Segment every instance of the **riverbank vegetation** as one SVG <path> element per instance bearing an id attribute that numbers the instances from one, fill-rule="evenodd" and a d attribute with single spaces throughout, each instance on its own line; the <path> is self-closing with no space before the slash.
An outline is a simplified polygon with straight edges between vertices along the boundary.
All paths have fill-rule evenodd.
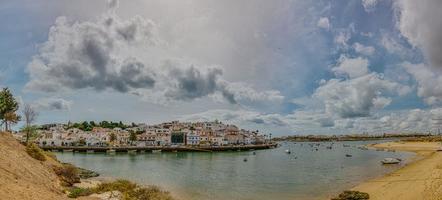
<path id="1" fill-rule="evenodd" d="M 84 188 L 74 187 L 70 189 L 68 197 L 73 198 L 77 198 L 83 196 L 89 196 L 93 194 L 103 194 L 101 193 L 111 192 L 121 197 L 122 200 L 173 200 L 173 198 L 169 192 L 163 191 L 158 188 L 159 187 L 153 186 L 149 186 L 145 187 L 126 180 L 117 180 L 112 182 L 102 183 L 95 187 L 91 188 Z"/>
<path id="2" fill-rule="evenodd" d="M 36 144 L 30 143 L 28 145 L 27 143 L 26 150 L 27 154 L 33 158 L 40 161 L 46 161 L 46 157 L 44 153 Z"/>

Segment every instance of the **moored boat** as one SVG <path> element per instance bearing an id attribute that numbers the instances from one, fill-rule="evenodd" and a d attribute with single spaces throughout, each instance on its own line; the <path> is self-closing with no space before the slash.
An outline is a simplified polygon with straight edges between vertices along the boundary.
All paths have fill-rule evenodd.
<path id="1" fill-rule="evenodd" d="M 393 158 L 385 158 L 380 162 L 383 164 L 399 164 L 401 161 L 401 159 Z"/>

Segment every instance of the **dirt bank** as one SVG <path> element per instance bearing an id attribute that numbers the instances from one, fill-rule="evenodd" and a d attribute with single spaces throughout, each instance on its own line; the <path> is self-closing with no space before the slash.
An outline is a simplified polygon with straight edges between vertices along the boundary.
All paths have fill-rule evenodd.
<path id="1" fill-rule="evenodd" d="M 68 199 L 62 191 L 59 180 L 52 169 L 52 165 L 59 165 L 59 163 L 48 157 L 47 161 L 42 162 L 32 158 L 25 151 L 25 147 L 18 142 L 8 133 L 4 133 L 0 132 L 0 199 L 17 200 L 59 200 Z"/>

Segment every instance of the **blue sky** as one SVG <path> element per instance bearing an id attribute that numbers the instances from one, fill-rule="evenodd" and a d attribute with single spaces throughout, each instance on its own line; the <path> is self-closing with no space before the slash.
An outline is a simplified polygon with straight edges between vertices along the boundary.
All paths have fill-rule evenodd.
<path id="1" fill-rule="evenodd" d="M 10 1 L 0 0 L 0 87 L 10 87 L 21 102 L 33 105 L 40 113 L 38 123 L 96 120 L 115 120 L 154 123 L 176 119 L 197 121 L 218 119 L 250 129 L 258 129 L 278 135 L 305 134 L 317 133 L 322 134 L 402 132 L 435 132 L 439 126 L 434 121 L 442 115 L 440 107 L 442 95 L 441 60 L 438 56 L 442 51 L 442 24 L 438 10 L 442 5 L 438 0 L 431 0 L 419 5 L 412 0 L 286 1 L 205 1 L 199 0 L 171 1 L 136 0 L 132 1 L 54 1 L 50 0 L 32 1 L 28 0 Z"/>

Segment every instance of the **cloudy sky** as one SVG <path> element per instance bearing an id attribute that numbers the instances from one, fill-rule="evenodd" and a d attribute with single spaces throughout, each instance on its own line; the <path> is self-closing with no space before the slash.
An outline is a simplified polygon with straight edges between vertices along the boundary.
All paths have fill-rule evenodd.
<path id="1" fill-rule="evenodd" d="M 360 0 L 338 1 L 314 0 L 224 0 L 133 0 L 129 1 L 49 0 L 0 0 L 0 87 L 10 87 L 22 103 L 32 104 L 40 113 L 38 123 L 96 120 L 115 120 L 127 122 L 145 122 L 149 124 L 172 120 L 196 121 L 217 119 L 251 129 L 257 129 L 279 135 L 304 134 L 325 134 L 436 131 L 442 119 L 442 41 L 442 1 L 436 0 L 417 1 L 413 0 Z"/>

